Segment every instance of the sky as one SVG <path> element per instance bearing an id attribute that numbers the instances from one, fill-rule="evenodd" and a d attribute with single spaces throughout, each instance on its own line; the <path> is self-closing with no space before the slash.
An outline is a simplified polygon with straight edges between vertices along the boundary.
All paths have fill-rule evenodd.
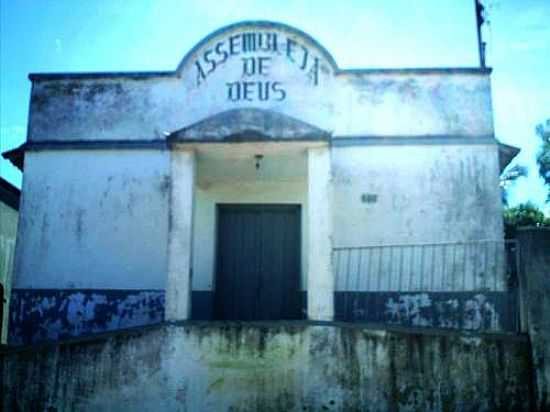
<path id="1" fill-rule="evenodd" d="M 451 67 L 474 67 L 479 65 L 473 0 L 266 0 L 0 0 L 0 151 L 6 151 L 25 142 L 30 90 L 28 73 L 41 72 L 145 71 L 173 70 L 188 50 L 211 32 L 225 25 L 244 20 L 273 20 L 294 26 L 313 36 L 332 54 L 340 68 Z M 509 204 L 513 205 L 530 200 L 550 213 L 550 205 L 544 204 L 546 190 L 537 174 L 535 158 L 540 142 L 534 133 L 535 126 L 550 117 L 550 0 L 485 0 L 489 23 L 482 32 L 487 45 L 487 65 L 493 68 L 492 91 L 496 137 L 502 142 L 522 149 L 515 162 L 529 167 L 529 176 L 519 180 L 509 188 Z M 3 158 L 0 162 L 0 175 L 20 188 L 22 175 Z"/>

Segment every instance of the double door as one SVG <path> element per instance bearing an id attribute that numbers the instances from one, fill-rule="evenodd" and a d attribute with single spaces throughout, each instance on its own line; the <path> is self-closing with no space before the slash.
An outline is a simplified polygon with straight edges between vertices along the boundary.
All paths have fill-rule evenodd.
<path id="1" fill-rule="evenodd" d="M 301 264 L 300 217 L 300 206 L 294 205 L 218 205 L 217 224 L 217 256 L 214 311 L 217 320 L 240 320 L 245 321 L 295 319 L 301 318 L 300 271 Z"/>

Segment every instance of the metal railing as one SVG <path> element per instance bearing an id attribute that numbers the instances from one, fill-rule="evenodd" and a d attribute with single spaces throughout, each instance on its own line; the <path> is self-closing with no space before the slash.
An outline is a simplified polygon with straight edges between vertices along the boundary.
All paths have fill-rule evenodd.
<path id="1" fill-rule="evenodd" d="M 400 323 L 415 326 L 453 327 L 470 329 L 517 330 L 519 322 L 517 311 L 517 279 L 519 260 L 517 241 L 487 240 L 479 241 L 364 246 L 358 247 L 338 247 L 333 250 L 333 267 L 335 275 L 335 311 L 337 320 Z"/>
<path id="2" fill-rule="evenodd" d="M 501 291 L 506 290 L 507 279 L 506 275 L 510 260 L 507 256 L 507 250 L 514 241 L 479 240 L 481 241 L 364 246 L 360 247 L 342 247 L 334 248 L 333 257 L 336 285 L 336 291 L 473 291 L 480 290 Z"/>

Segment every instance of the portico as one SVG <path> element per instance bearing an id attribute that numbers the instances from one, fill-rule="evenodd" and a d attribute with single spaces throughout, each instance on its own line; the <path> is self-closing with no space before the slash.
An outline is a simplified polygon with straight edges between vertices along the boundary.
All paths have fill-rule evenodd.
<path id="1" fill-rule="evenodd" d="M 291 117 L 257 109 L 242 109 L 216 115 L 169 135 L 171 174 L 170 217 L 167 289 L 166 320 L 181 320 L 190 318 L 193 311 L 191 302 L 192 290 L 199 296 L 207 296 L 205 305 L 210 306 L 210 317 L 224 317 L 215 307 L 241 304 L 246 306 L 247 302 L 222 303 L 220 299 L 231 299 L 233 294 L 221 291 L 225 276 L 242 288 L 249 286 L 257 291 L 258 297 L 249 298 L 249 310 L 241 309 L 244 318 L 234 320 L 277 320 L 261 318 L 276 316 L 277 310 L 258 310 L 257 306 L 270 305 L 269 300 L 260 298 L 278 290 L 281 296 L 290 295 L 297 309 L 278 316 L 319 320 L 333 319 L 334 273 L 332 269 L 330 149 L 327 132 Z M 234 224 L 221 233 L 222 215 L 219 209 L 228 205 L 248 208 L 250 218 L 240 226 Z M 270 210 L 257 230 L 249 227 L 254 224 L 262 204 Z M 289 207 L 295 207 L 297 218 L 282 217 L 279 213 Z M 225 252 L 234 265 L 245 267 L 229 268 L 219 261 Z M 235 241 L 248 243 L 245 250 L 237 249 L 226 251 Z M 276 225 L 291 225 L 277 235 Z M 240 253 L 249 259 L 234 260 L 234 255 Z M 226 232 L 248 230 L 243 236 Z M 294 245 L 295 251 L 287 249 L 289 244 Z M 240 219 L 246 219 L 246 214 L 240 213 Z M 277 279 L 285 285 L 274 285 Z M 257 212 L 249 211 L 254 204 Z"/>

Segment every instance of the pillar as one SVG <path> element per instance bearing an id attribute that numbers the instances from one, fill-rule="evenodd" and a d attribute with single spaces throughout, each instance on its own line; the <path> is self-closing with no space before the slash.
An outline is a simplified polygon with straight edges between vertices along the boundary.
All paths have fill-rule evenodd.
<path id="1" fill-rule="evenodd" d="M 190 318 L 191 310 L 192 262 L 194 193 L 195 187 L 195 155 L 193 151 L 183 150 L 172 148 L 170 155 L 171 181 L 169 212 L 168 255 L 168 273 L 166 285 L 165 317 L 166 321 L 184 320 Z"/>
<path id="2" fill-rule="evenodd" d="M 309 236 L 308 259 L 307 290 L 307 307 L 308 319 L 329 321 L 334 319 L 334 289 L 335 285 L 332 264 L 332 225 L 331 164 L 330 147 L 321 147 L 308 149 L 308 226 Z"/>

